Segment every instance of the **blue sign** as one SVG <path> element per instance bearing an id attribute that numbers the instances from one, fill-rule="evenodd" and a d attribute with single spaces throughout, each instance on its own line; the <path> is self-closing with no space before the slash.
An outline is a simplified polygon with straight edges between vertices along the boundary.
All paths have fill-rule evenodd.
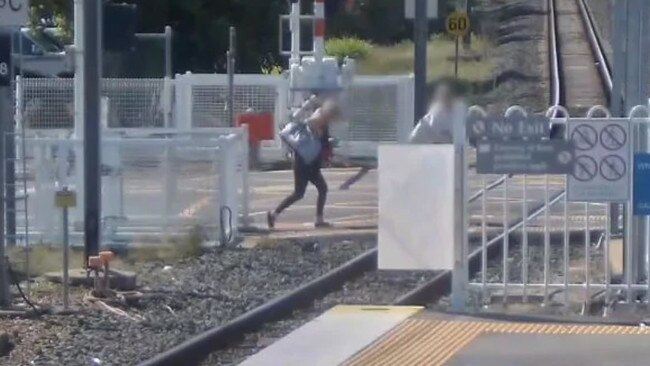
<path id="1" fill-rule="evenodd" d="M 633 205 L 634 215 L 641 216 L 650 216 L 650 154 L 646 153 L 639 153 L 634 155 L 634 192 L 633 196 L 634 200 Z"/>

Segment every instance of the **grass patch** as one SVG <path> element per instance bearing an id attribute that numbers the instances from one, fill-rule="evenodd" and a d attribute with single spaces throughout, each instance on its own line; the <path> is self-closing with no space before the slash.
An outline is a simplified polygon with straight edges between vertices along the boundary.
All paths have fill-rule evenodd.
<path id="1" fill-rule="evenodd" d="M 29 269 L 30 277 L 37 277 L 49 272 L 62 271 L 63 267 L 63 251 L 61 247 L 45 245 L 40 245 L 36 246 L 32 246 L 29 253 Z M 9 250 L 9 260 L 13 271 L 22 277 L 26 277 L 27 271 L 27 254 L 24 248 L 13 248 Z M 82 252 L 75 250 L 70 250 L 69 257 L 70 268 L 79 268 L 83 267 L 84 261 Z"/>
<path id="2" fill-rule="evenodd" d="M 180 239 L 176 239 L 169 243 L 133 248 L 122 254 L 118 254 L 111 266 L 118 269 L 135 270 L 139 264 L 150 262 L 172 262 L 184 259 L 197 257 L 203 254 L 203 246 L 204 236 L 201 228 L 195 227 L 189 231 L 187 235 Z M 63 252 L 62 247 L 49 245 L 33 245 L 29 253 L 29 272 L 31 277 L 37 277 L 49 272 L 63 271 Z M 13 271 L 21 277 L 26 277 L 27 267 L 26 252 L 24 248 L 13 248 L 8 251 L 9 258 Z M 69 258 L 70 268 L 83 268 L 84 264 L 83 252 L 79 250 L 70 250 Z"/>
<path id="3" fill-rule="evenodd" d="M 395 45 L 385 47 L 373 46 L 365 59 L 359 61 L 358 65 L 359 73 L 366 75 L 380 75 L 413 73 L 414 44 L 410 41 L 405 41 Z M 493 46 L 485 37 L 474 36 L 472 40 L 471 51 L 465 51 L 460 44 L 460 54 L 465 56 L 469 53 L 473 57 L 464 57 L 459 63 L 459 78 L 473 82 L 483 82 L 492 80 L 494 76 L 495 65 L 489 53 Z M 428 47 L 428 61 L 427 80 L 431 81 L 446 77 L 454 76 L 454 69 L 455 41 L 447 37 L 441 36 L 433 36 L 429 42 Z"/>
<path id="4" fill-rule="evenodd" d="M 153 245 L 133 249 L 128 252 L 124 258 L 124 262 L 131 265 L 135 265 L 139 263 L 154 262 L 170 262 L 184 259 L 197 257 L 203 254 L 204 251 L 203 246 L 204 236 L 201 228 L 195 227 L 186 236 L 181 239 L 176 239 L 162 245 L 157 246 Z"/>

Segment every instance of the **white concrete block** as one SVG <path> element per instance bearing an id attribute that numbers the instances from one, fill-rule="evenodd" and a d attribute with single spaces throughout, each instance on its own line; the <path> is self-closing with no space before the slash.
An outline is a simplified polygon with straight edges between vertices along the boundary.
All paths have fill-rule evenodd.
<path id="1" fill-rule="evenodd" d="M 453 266 L 454 232 L 454 152 L 453 145 L 383 145 L 379 149 L 379 268 L 387 270 L 451 270 Z"/>

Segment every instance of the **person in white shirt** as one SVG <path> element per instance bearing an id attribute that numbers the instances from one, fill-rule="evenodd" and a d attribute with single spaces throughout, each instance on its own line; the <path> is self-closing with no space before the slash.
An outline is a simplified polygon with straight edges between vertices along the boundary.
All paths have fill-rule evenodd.
<path id="1" fill-rule="evenodd" d="M 446 83 L 441 83 L 436 89 L 433 100 L 428 113 L 420 120 L 410 135 L 409 142 L 413 144 L 453 144 L 453 137 L 454 122 L 458 117 L 458 109 L 461 105 L 456 96 L 451 86 Z"/>

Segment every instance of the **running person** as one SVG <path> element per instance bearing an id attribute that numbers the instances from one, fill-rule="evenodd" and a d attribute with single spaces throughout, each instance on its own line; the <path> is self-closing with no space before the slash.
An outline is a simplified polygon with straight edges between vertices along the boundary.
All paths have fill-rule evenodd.
<path id="1" fill-rule="evenodd" d="M 334 102 L 328 100 L 308 118 L 303 122 L 298 122 L 307 124 L 309 133 L 312 133 L 320 142 L 320 152 L 316 158 L 310 162 L 306 162 L 300 155 L 298 151 L 293 151 L 294 192 L 285 198 L 274 211 L 267 212 L 267 220 L 269 228 L 274 228 L 276 220 L 281 213 L 295 203 L 304 197 L 308 183 L 312 183 L 316 188 L 318 192 L 315 227 L 328 227 L 331 225 L 324 220 L 324 209 L 327 197 L 328 187 L 321 171 L 322 165 L 330 159 L 332 150 L 330 142 L 329 125 L 340 117 L 340 111 Z"/>

